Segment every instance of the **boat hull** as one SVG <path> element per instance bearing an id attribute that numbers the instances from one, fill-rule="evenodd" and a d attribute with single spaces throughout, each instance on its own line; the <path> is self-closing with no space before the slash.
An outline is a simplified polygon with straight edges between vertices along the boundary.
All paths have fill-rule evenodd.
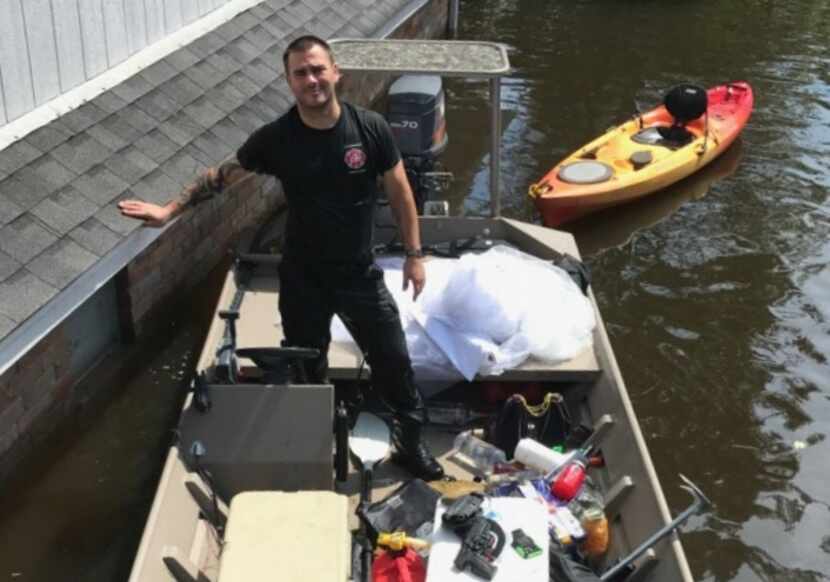
<path id="1" fill-rule="evenodd" d="M 691 141 L 681 147 L 668 147 L 665 142 L 645 143 L 634 139 L 658 128 L 670 126 L 673 119 L 664 106 L 658 107 L 607 132 L 562 160 L 539 181 L 530 187 L 529 192 L 546 226 L 554 227 L 594 212 L 632 201 L 667 187 L 701 169 L 729 148 L 746 124 L 752 111 L 754 98 L 751 87 L 746 82 L 737 82 L 711 88 L 707 91 L 708 103 L 706 115 L 688 124 L 686 128 L 692 135 Z M 577 183 L 563 179 L 563 170 L 585 161 L 606 168 L 608 173 L 593 183 Z"/>
<path id="2" fill-rule="evenodd" d="M 241 358 L 240 371 L 251 384 L 224 385 L 216 383 L 217 351 L 223 341 L 225 324 L 219 314 L 236 303 L 239 307 L 238 346 L 279 345 L 281 323 L 273 319 L 279 291 L 274 266 L 263 263 L 248 281 L 244 300 L 235 303 L 239 279 L 232 272 L 227 276 L 197 369 L 209 379 L 213 406 L 208 412 L 196 411 L 192 397 L 186 402 L 179 425 L 177 445 L 172 446 L 131 574 L 130 582 L 173 582 L 183 579 L 218 580 L 222 559 L 213 529 L 204 516 L 213 512 L 226 519 L 233 494 L 253 488 L 279 490 L 298 487 L 294 477 L 310 453 L 297 450 L 296 441 L 311 450 L 331 451 L 332 402 L 328 396 L 323 403 L 326 387 L 319 387 L 320 399 L 314 406 L 293 405 L 275 406 L 268 414 L 262 404 L 269 395 L 277 402 L 280 398 L 304 398 L 305 386 L 271 386 L 255 383 L 256 368 Z M 605 495 L 612 539 L 605 566 L 630 552 L 633 547 L 670 521 L 668 508 L 593 296 L 589 290 L 597 321 L 593 345 L 571 361 L 557 364 L 530 361 L 497 377 L 479 378 L 469 389 L 474 389 L 480 380 L 514 383 L 517 389 L 530 382 L 542 382 L 545 388 L 564 393 L 582 423 L 606 426 L 600 444 L 606 465 L 592 474 Z M 421 218 L 421 233 L 424 246 L 452 240 L 484 239 L 505 241 L 544 260 L 553 260 L 562 253 L 579 256 L 572 234 L 514 220 L 463 218 Z M 639 565 L 642 581 L 672 580 L 693 581 L 679 540 L 675 537 L 661 540 Z M 333 344 L 329 352 L 331 379 L 353 381 L 362 375 L 360 351 Z M 472 479 L 472 475 L 446 461 L 454 436 L 445 429 L 429 427 L 426 433 L 431 449 L 440 455 L 449 473 L 460 479 Z M 375 472 L 373 499 L 381 498 L 410 476 L 391 463 L 382 463 Z M 349 496 L 351 510 L 357 506 L 360 478 L 353 468 L 346 483 L 335 485 L 337 492 Z M 207 452 L 199 463 L 214 476 L 211 488 L 194 469 L 192 453 L 197 440 Z M 296 439 L 297 427 L 287 427 L 284 434 L 264 433 L 265 438 L 248 438 L 286 425 L 290 421 L 307 428 L 322 427 L 319 434 Z M 220 492 L 218 504 L 213 504 L 209 489 Z M 308 411 L 312 409 L 327 418 L 311 418 Z M 186 572 L 191 578 L 175 577 L 174 571 Z M 312 446 L 312 439 L 320 439 L 323 446 Z M 318 482 L 313 488 L 331 488 Z"/>

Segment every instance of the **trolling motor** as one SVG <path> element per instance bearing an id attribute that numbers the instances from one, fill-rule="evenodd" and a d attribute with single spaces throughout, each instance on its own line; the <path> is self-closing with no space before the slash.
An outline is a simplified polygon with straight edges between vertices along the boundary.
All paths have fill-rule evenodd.
<path id="1" fill-rule="evenodd" d="M 389 88 L 387 118 L 402 156 L 404 165 L 415 199 L 418 214 L 429 213 L 429 203 L 432 193 L 445 187 L 453 176 L 447 172 L 436 171 L 437 158 L 445 151 L 448 142 L 445 114 L 445 94 L 443 90 L 441 77 L 432 75 L 404 75 L 395 81 Z"/>

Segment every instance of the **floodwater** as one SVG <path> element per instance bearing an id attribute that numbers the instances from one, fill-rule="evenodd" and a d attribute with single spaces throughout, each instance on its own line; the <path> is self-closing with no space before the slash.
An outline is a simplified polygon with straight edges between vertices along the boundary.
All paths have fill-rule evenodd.
<path id="1" fill-rule="evenodd" d="M 202 282 L 200 294 L 173 305 L 168 319 L 142 344 L 114 351 L 108 358 L 122 362 L 112 373 L 106 361 L 84 379 L 78 389 L 84 393 L 105 392 L 90 403 L 82 415 L 50 439 L 50 446 L 23 464 L 17 476 L 0 491 L 0 581 L 29 582 L 37 581 L 106 582 L 126 581 L 145 522 L 188 385 L 228 263 L 224 261 Z"/>
<path id="2" fill-rule="evenodd" d="M 528 185 L 569 152 L 638 111 L 653 107 L 671 85 L 686 81 L 708 86 L 734 80 L 747 80 L 755 89 L 756 109 L 737 146 L 700 173 L 642 202 L 569 225 L 594 273 L 594 288 L 619 362 L 673 514 L 682 511 L 691 501 L 677 486 L 680 471 L 696 482 L 716 504 L 716 512 L 691 519 L 681 536 L 696 580 L 724 582 L 776 581 L 809 582 L 830 579 L 830 389 L 830 270 L 830 47 L 830 5 L 822 0 L 627 0 L 469 0 L 461 3 L 460 36 L 509 43 L 515 73 L 504 82 L 503 209 L 507 216 L 538 220 L 525 195 Z M 125 579 L 152 497 L 173 422 L 217 286 L 213 280 L 200 303 L 184 311 L 141 357 L 141 373 L 129 379 L 109 404 L 67 434 L 59 446 L 25 470 L 0 499 L 0 580 L 77 580 L 87 582 Z M 448 195 L 455 213 L 480 214 L 489 207 L 487 84 L 455 80 L 447 83 L 450 145 L 444 161 L 457 177 Z"/>
<path id="3" fill-rule="evenodd" d="M 656 106 L 670 86 L 685 81 L 707 86 L 744 79 L 754 87 L 756 108 L 737 146 L 700 173 L 647 200 L 582 220 L 566 229 L 573 232 L 594 274 L 594 288 L 626 383 L 672 511 L 679 514 L 691 500 L 677 485 L 680 472 L 694 480 L 714 501 L 717 512 L 691 520 L 682 538 L 696 580 L 725 582 L 774 581 L 811 582 L 830 579 L 830 383 L 830 239 L 830 4 L 822 0 L 699 0 L 692 2 L 596 0 L 462 2 L 459 37 L 496 40 L 509 44 L 514 75 L 504 83 L 502 177 L 504 214 L 536 220 L 526 189 L 561 158 L 635 112 Z M 451 148 L 445 161 L 459 178 L 450 193 L 455 212 L 483 213 L 489 204 L 486 144 L 481 135 L 487 124 L 487 84 L 453 80 L 447 88 Z"/>

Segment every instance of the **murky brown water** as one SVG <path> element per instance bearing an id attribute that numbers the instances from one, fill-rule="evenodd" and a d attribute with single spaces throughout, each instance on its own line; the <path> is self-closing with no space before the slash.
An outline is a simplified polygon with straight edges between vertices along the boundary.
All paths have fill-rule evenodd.
<path id="1" fill-rule="evenodd" d="M 643 202 L 571 226 L 594 272 L 594 287 L 642 427 L 673 512 L 681 511 L 690 501 L 676 486 L 678 471 L 693 478 L 717 504 L 717 513 L 691 521 L 682 538 L 695 575 L 699 580 L 813 582 L 830 578 L 830 447 L 825 438 L 830 429 L 830 271 L 830 204 L 830 5 L 822 0 L 706 0 L 669 2 L 665 0 L 462 1 L 460 37 L 499 40 L 510 45 L 515 74 L 504 83 L 503 203 L 506 215 L 536 220 L 525 194 L 527 186 L 563 156 L 640 109 L 651 108 L 672 84 L 689 81 L 705 85 L 744 79 L 754 86 L 757 107 L 740 143 L 703 172 Z M 146 355 L 146 367 L 90 425 L 83 426 L 0 502 L 0 580 L 124 580 L 155 488 L 171 423 L 181 396 L 182 377 L 203 334 L 204 314 L 195 308 Z M 448 83 L 451 145 L 444 161 L 458 177 L 450 193 L 455 212 L 476 213 L 487 207 L 487 85 L 456 80 Z"/>
<path id="2" fill-rule="evenodd" d="M 830 269 L 830 203 L 830 4 L 822 0 L 762 1 L 699 0 L 694 2 L 595 0 L 463 2 L 460 37 L 491 39 L 509 43 L 515 73 L 502 90 L 506 110 L 502 164 L 505 214 L 530 219 L 536 216 L 524 193 L 556 161 L 635 112 L 653 107 L 672 84 L 691 81 L 705 86 L 746 79 L 755 89 L 756 108 L 739 144 L 701 173 L 643 202 L 592 217 L 571 227 L 594 272 L 594 289 L 660 478 L 675 514 L 690 502 L 676 486 L 678 471 L 688 475 L 710 495 L 718 513 L 692 521 L 682 539 L 696 578 L 711 581 L 814 581 L 830 579 L 830 446 L 825 438 L 830 430 Z M 486 84 L 451 81 L 448 113 L 452 148 L 446 161 L 459 178 L 452 192 L 455 209 L 475 214 L 488 204 L 488 179 L 482 128 L 486 128 Z"/>
<path id="3" fill-rule="evenodd" d="M 157 485 L 166 451 L 173 439 L 173 430 L 204 336 L 228 265 L 224 262 L 201 284 L 202 294 L 176 305 L 172 318 L 141 345 L 119 355 L 123 370 L 116 380 L 99 368 L 84 380 L 80 390 L 106 392 L 72 426 L 66 427 L 52 440 L 56 442 L 23 465 L 17 477 L 3 488 L 0 502 L 0 580 L 20 582 L 49 581 L 105 582 L 126 580 Z"/>

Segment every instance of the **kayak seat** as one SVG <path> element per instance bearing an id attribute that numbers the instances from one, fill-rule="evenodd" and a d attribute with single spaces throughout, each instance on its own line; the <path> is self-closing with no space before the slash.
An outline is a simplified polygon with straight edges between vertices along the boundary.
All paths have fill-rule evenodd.
<path id="1" fill-rule="evenodd" d="M 666 95 L 664 99 L 664 104 L 667 110 L 673 117 L 677 126 L 682 126 L 694 120 L 698 119 L 706 113 L 708 105 L 708 98 L 706 90 L 699 86 L 688 84 L 682 84 L 672 88 Z"/>
<path id="2" fill-rule="evenodd" d="M 678 149 L 685 146 L 694 139 L 694 135 L 684 128 L 676 126 L 653 126 L 642 129 L 631 137 L 632 141 L 644 145 L 659 146 L 671 149 Z"/>
<path id="3" fill-rule="evenodd" d="M 658 132 L 664 141 L 674 145 L 674 147 L 682 147 L 688 144 L 694 139 L 694 135 L 682 126 L 676 124 L 668 127 L 662 126 L 657 127 Z"/>
<path id="4" fill-rule="evenodd" d="M 664 142 L 656 145 L 664 145 L 673 149 L 685 146 L 691 142 L 695 137 L 685 126 L 690 122 L 698 119 L 706 113 L 708 106 L 708 97 L 705 89 L 696 85 L 682 84 L 672 88 L 666 95 L 664 99 L 664 105 L 674 121 L 670 126 L 659 126 L 655 128 Z"/>

